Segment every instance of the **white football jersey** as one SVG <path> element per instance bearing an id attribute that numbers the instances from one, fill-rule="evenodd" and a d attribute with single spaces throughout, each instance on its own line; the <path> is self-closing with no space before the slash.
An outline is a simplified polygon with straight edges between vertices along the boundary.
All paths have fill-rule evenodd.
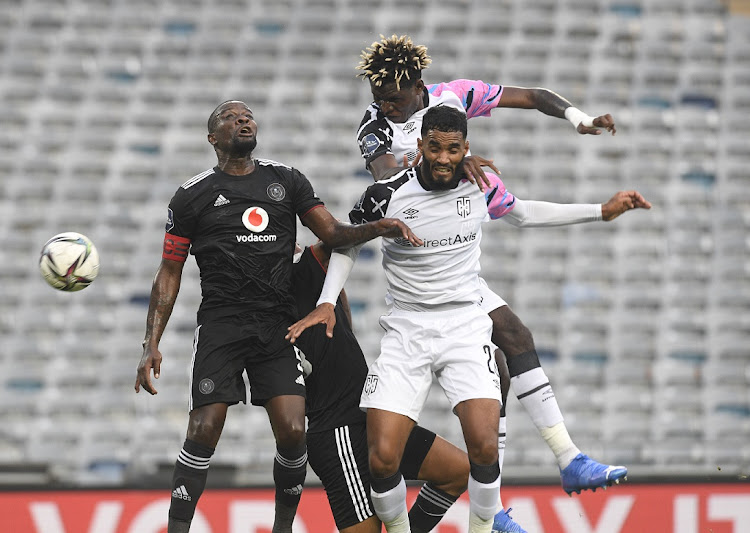
<path id="1" fill-rule="evenodd" d="M 500 180 L 484 193 L 473 184 L 464 180 L 454 189 L 443 191 L 426 191 L 419 182 L 417 176 L 419 167 L 407 169 L 389 179 L 377 182 L 369 187 L 349 215 L 351 222 L 356 224 L 387 218 L 398 218 L 405 222 L 424 243 L 416 248 L 403 238 L 382 238 L 383 265 L 388 285 L 389 298 L 397 308 L 419 311 L 433 311 L 479 303 L 481 287 L 479 279 L 481 226 L 486 217 L 499 218 L 515 206 L 515 198 L 505 188 Z"/>

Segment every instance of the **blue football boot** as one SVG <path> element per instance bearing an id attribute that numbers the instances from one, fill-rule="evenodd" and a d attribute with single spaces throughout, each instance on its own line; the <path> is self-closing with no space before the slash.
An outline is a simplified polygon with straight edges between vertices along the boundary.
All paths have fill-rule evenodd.
<path id="1" fill-rule="evenodd" d="M 614 484 L 619 484 L 620 480 L 627 480 L 627 467 L 606 465 L 597 462 L 591 459 L 586 454 L 579 453 L 574 459 L 566 468 L 561 470 L 561 477 L 563 490 L 570 495 L 574 492 L 580 494 L 581 491 L 590 489 L 594 491 L 598 488 L 605 488 Z"/>

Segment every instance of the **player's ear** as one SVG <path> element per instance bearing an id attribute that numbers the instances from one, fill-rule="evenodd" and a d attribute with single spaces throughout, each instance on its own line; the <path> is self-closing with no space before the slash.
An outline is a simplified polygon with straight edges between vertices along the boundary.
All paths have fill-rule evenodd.
<path id="1" fill-rule="evenodd" d="M 465 148 L 464 146 L 465 152 L 467 152 L 468 154 L 469 150 L 469 142 L 467 139 L 465 142 Z"/>
<path id="2" fill-rule="evenodd" d="M 417 141 L 417 147 L 419 152 L 422 153 L 423 153 L 422 151 L 423 143 L 421 138 L 418 138 Z"/>
<path id="3" fill-rule="evenodd" d="M 207 139 L 208 141 L 211 145 L 215 145 L 216 143 L 216 139 L 214 133 L 210 133 L 207 135 Z"/>
<path id="4" fill-rule="evenodd" d="M 414 86 L 416 91 L 420 93 L 424 90 L 425 86 L 425 85 L 422 79 L 421 78 L 416 81 Z"/>

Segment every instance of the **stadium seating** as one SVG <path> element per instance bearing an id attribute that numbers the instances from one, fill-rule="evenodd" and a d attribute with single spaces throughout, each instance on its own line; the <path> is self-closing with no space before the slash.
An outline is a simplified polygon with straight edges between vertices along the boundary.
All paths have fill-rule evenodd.
<path id="1" fill-rule="evenodd" d="M 200 291 L 195 263 L 188 261 L 181 293 L 161 346 L 165 357 L 158 397 L 132 393 L 151 281 L 158 264 L 166 204 L 180 183 L 215 163 L 204 133 L 207 114 L 222 100 L 238 97 L 253 106 L 260 125 L 258 155 L 300 167 L 335 214 L 343 218 L 370 180 L 353 137 L 369 99 L 368 84 L 354 77 L 359 52 L 381 34 L 404 33 L 427 45 L 435 63 L 424 74 L 428 82 L 464 77 L 514 85 L 550 87 L 592 114 L 611 112 L 619 124 L 616 137 L 579 138 L 568 123 L 525 110 L 499 110 L 491 118 L 470 121 L 472 151 L 495 159 L 510 190 L 522 198 L 566 202 L 602 202 L 619 189 L 639 189 L 655 206 L 650 212 L 629 213 L 611 224 L 520 231 L 500 222 L 485 226 L 482 273 L 531 329 L 575 441 L 599 460 L 624 463 L 641 475 L 672 475 L 746 471 L 750 461 L 750 162 L 750 18 L 729 12 L 719 0 L 503 0 L 420 1 L 294 0 L 91 1 L 13 0 L 0 13 L 0 276 L 0 467 L 21 463 L 48 465 L 49 481 L 78 485 L 128 484 L 173 463 L 185 434 L 188 365 Z M 269 484 L 274 442 L 262 409 L 233 407 L 214 462 L 236 470 L 233 482 Z M 49 237 L 62 231 L 79 231 L 93 238 L 101 254 L 100 278 L 81 294 L 56 293 L 36 273 L 37 252 Z M 365 247 L 348 285 L 356 331 L 369 360 L 378 354 L 384 285 L 377 242 Z M 505 477 L 556 473 L 553 458 L 516 399 L 510 398 Z M 421 422 L 460 444 L 461 430 L 436 387 Z M 309 245 L 314 237 L 300 225 L 300 241 Z"/>

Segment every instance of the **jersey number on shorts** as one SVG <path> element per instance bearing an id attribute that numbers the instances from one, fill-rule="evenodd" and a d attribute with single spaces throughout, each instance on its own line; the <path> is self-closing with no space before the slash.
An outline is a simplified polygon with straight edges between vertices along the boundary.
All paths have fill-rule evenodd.
<path id="1" fill-rule="evenodd" d="M 488 360 L 487 363 L 489 372 L 494 375 L 498 375 L 498 372 L 496 370 L 496 365 L 492 350 L 490 346 L 484 345 L 483 349 L 488 356 Z"/>

